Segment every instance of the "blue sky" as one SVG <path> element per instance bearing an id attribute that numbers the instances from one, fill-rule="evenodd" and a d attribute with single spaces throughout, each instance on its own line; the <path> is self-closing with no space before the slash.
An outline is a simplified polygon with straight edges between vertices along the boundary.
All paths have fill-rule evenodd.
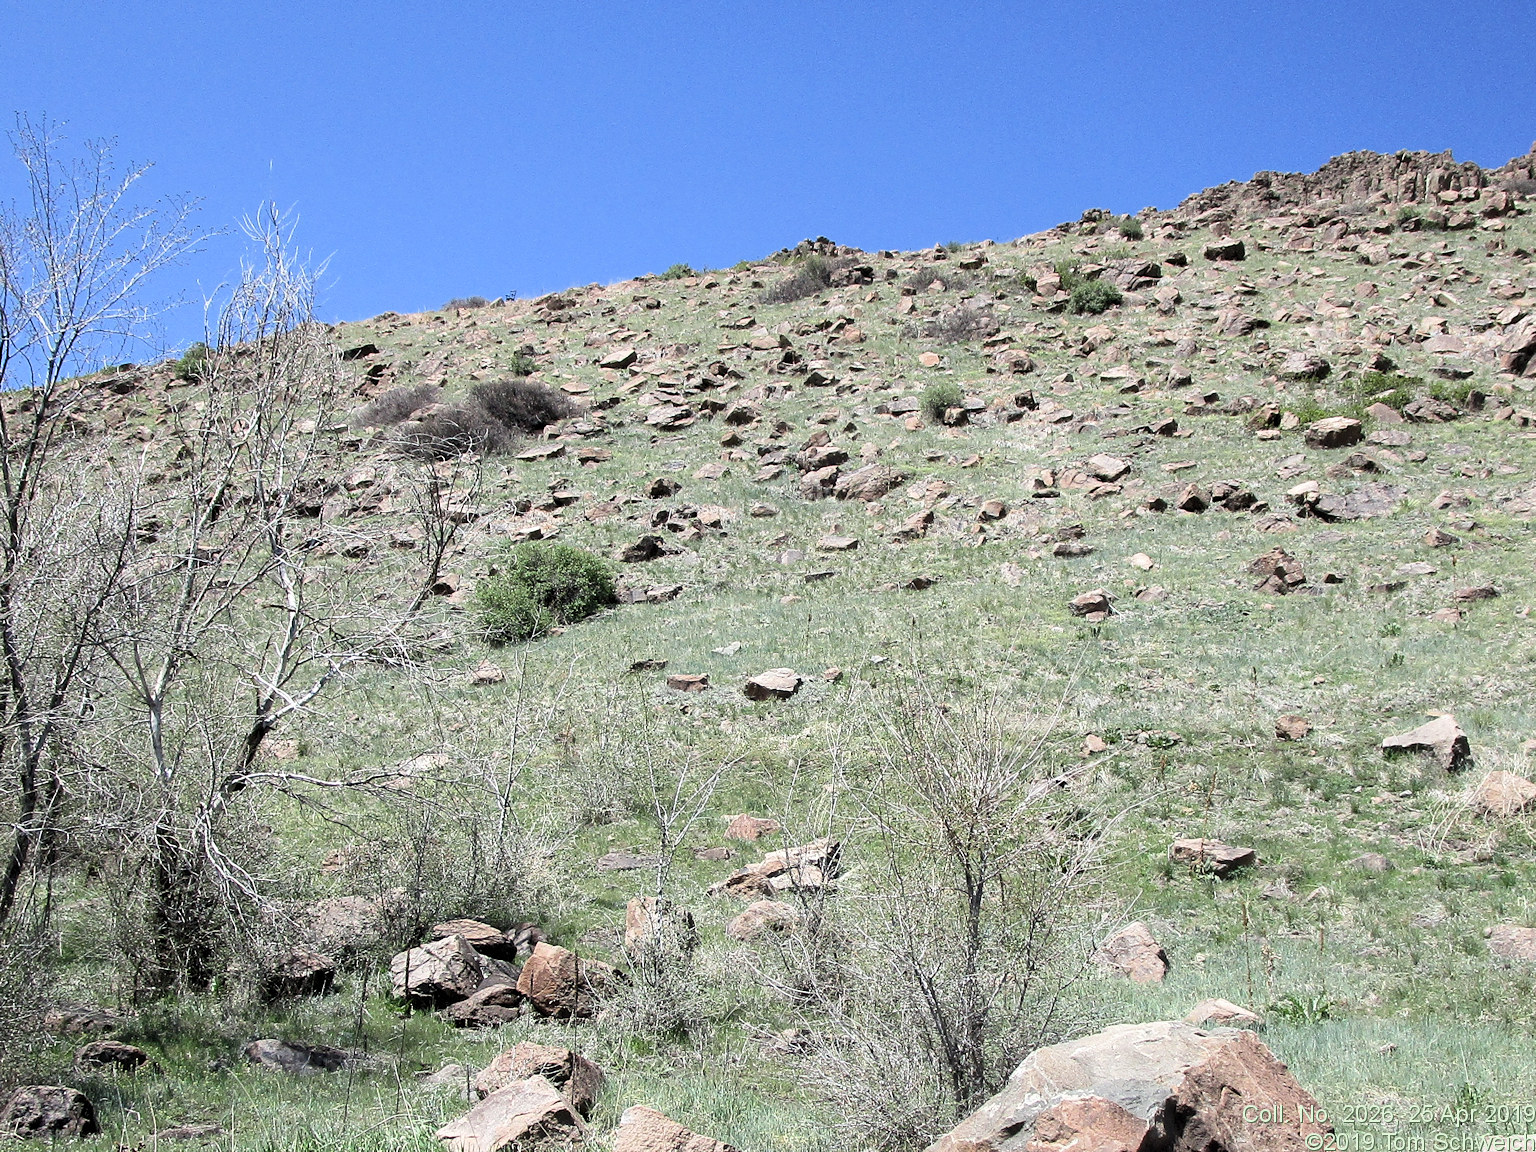
<path id="1" fill-rule="evenodd" d="M 1536 7 L 1527 0 L 1211 2 L 742 3 L 392 3 L 214 3 L 0 0 L 0 114 L 47 114 L 75 137 L 114 136 L 124 157 L 155 161 L 154 190 L 201 195 L 206 228 L 225 227 L 267 197 L 300 211 L 302 242 L 331 261 L 324 311 L 330 319 L 434 307 L 456 294 L 536 293 L 664 269 L 675 261 L 716 268 L 821 234 L 872 250 L 1021 235 L 1102 206 L 1121 212 L 1172 204 L 1200 188 L 1265 169 L 1309 170 L 1346 149 L 1443 149 L 1490 166 L 1527 151 L 1536 135 Z M 235 240 L 225 236 L 160 285 L 194 299 L 234 267 Z M 172 343 L 196 337 L 201 312 L 186 307 L 168 323 Z M 14 194 L 15 165 L 0 162 L 0 194 Z"/>

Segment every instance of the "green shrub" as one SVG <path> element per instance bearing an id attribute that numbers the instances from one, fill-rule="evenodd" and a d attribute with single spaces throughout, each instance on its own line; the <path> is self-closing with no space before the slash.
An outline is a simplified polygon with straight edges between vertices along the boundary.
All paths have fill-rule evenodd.
<path id="1" fill-rule="evenodd" d="M 177 378 L 190 381 L 200 378 L 211 352 L 204 342 L 196 342 L 187 348 L 183 355 L 172 365 Z"/>
<path id="2" fill-rule="evenodd" d="M 492 643 L 526 641 L 542 636 L 556 627 L 579 621 L 618 601 L 614 577 L 606 560 L 569 544 L 526 543 L 513 550 L 509 568 L 479 583 L 475 592 L 481 632 Z"/>
<path id="3" fill-rule="evenodd" d="M 1072 312 L 1078 314 L 1086 313 L 1097 314 L 1104 312 L 1110 307 L 1120 304 L 1123 298 L 1119 290 L 1109 283 L 1098 280 L 1087 280 L 1079 283 L 1071 289 L 1069 307 Z"/>
<path id="4" fill-rule="evenodd" d="M 964 395 L 959 385 L 951 381 L 938 381 L 927 386 L 920 396 L 921 410 L 933 420 L 940 420 L 946 410 L 957 407 L 963 403 Z"/>
<path id="5" fill-rule="evenodd" d="M 530 375 L 537 369 L 537 364 L 533 357 L 523 352 L 517 352 L 512 358 L 506 368 L 512 376 L 523 377 Z"/>
<path id="6" fill-rule="evenodd" d="M 1142 239 L 1144 235 L 1143 229 L 1140 221 L 1132 216 L 1121 217 L 1118 227 L 1119 232 L 1126 240 L 1137 241 Z"/>
<path id="7" fill-rule="evenodd" d="M 1356 386 L 1357 399 L 1364 405 L 1383 403 L 1400 410 L 1418 395 L 1424 384 L 1422 378 L 1372 370 L 1364 373 L 1360 376 Z"/>
<path id="8" fill-rule="evenodd" d="M 660 277 L 666 280 L 676 280 L 696 276 L 697 272 L 686 263 L 675 263 L 669 267 Z"/>
<path id="9" fill-rule="evenodd" d="M 1471 392 L 1475 389 L 1475 385 L 1470 379 L 1460 381 L 1435 381 L 1429 386 L 1428 393 L 1434 399 L 1461 407 L 1468 407 Z"/>

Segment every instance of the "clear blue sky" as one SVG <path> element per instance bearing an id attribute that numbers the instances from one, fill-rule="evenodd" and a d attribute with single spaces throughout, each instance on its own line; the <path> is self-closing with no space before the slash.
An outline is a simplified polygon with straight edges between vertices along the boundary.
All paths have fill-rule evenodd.
<path id="1" fill-rule="evenodd" d="M 721 267 L 820 234 L 871 250 L 1023 235 L 1100 206 L 1119 211 L 1170 205 L 1197 189 L 1264 169 L 1307 170 L 1350 148 L 1446 150 L 1490 166 L 1527 151 L 1536 135 L 1536 5 L 1527 0 L 1072 2 L 551 2 L 189 3 L 172 0 L 0 0 L 0 115 L 46 113 L 75 137 L 113 135 L 125 157 L 155 161 L 154 188 L 202 195 L 204 225 L 221 228 L 268 197 L 300 210 L 305 244 L 333 259 L 324 312 L 332 319 L 438 306 L 452 295 L 540 292 L 688 264 Z M 162 285 L 194 296 L 234 266 L 234 240 L 224 238 Z M 171 340 L 191 339 L 201 319 L 188 308 L 169 327 Z M 0 165 L 0 194 L 14 190 L 14 164 Z"/>

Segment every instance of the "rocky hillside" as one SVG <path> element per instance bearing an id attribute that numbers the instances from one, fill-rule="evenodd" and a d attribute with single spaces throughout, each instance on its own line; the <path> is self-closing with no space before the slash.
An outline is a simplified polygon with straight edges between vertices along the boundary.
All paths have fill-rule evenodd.
<path id="1" fill-rule="evenodd" d="M 762 976 L 831 907 L 867 907 L 890 891 L 863 730 L 896 696 L 993 701 L 1032 729 L 1072 820 L 1103 820 L 1089 930 L 1098 973 L 1075 1048 L 1043 1049 L 1020 1072 L 1065 1060 L 1087 1094 L 1029 1115 L 1036 1148 L 1186 1139 L 1207 1148 L 1251 1146 L 1222 1103 L 1230 1086 L 1268 1085 L 1292 1104 L 1499 1104 L 1536 1093 L 1528 1044 L 1536 983 L 1536 686 L 1532 517 L 1536 506 L 1536 151 L 1493 171 L 1430 153 L 1348 153 L 1310 174 L 1261 173 L 1128 218 L 1097 210 L 1041 234 L 912 252 L 864 252 L 821 238 L 727 270 L 694 270 L 338 326 L 353 408 L 324 424 L 327 462 L 312 494 L 313 544 L 336 566 L 383 572 L 414 547 L 405 479 L 425 450 L 455 486 L 459 535 L 436 587 L 441 628 L 430 675 L 368 680 L 342 706 L 272 734 L 267 752 L 324 780 L 387 767 L 401 796 L 439 769 L 464 779 L 535 711 L 550 718 L 506 756 L 529 767 L 528 825 L 559 824 L 542 849 L 557 893 L 512 924 L 466 905 L 422 947 L 393 955 L 393 1000 L 339 958 L 349 943 L 309 931 L 304 1007 L 165 1041 L 148 1014 L 122 1034 L 186 1072 L 186 1087 L 132 1088 L 122 1111 L 220 1125 L 263 1064 L 340 1073 L 373 1034 L 371 1115 L 400 1117 L 409 1139 L 486 1152 L 541 1132 L 632 1148 L 713 1146 L 641 1106 L 746 1148 L 833 1146 L 852 1025 L 791 980 Z M 476 627 L 476 589 L 507 564 L 512 543 L 570 542 L 613 561 L 620 604 L 525 646 L 488 647 Z M 167 416 L 196 428 L 200 388 L 165 365 L 103 373 L 76 430 L 175 474 L 179 446 Z M 700 951 L 687 983 L 713 1005 L 679 1035 L 603 1009 L 626 985 L 671 907 Z M 344 820 L 271 817 L 279 857 L 336 910 L 382 909 L 361 865 L 369 839 Z M 673 766 L 697 753 L 725 765 L 694 823 L 668 824 L 645 759 L 652 723 L 667 725 Z M 471 389 L 513 376 L 565 396 L 571 411 L 531 435 L 475 425 Z M 1184 1019 L 1267 1028 L 1266 1044 L 1178 1024 L 1145 1025 L 1168 1076 L 1135 1104 L 1114 1095 L 1129 1024 Z M 274 1118 L 335 1110 L 343 1090 L 317 1075 L 304 1092 L 259 1088 Z M 981 1111 L 943 1145 L 1009 1147 L 994 1120 Z M 1324 1132 L 1292 1115 L 1278 1148 Z M 269 1046 L 282 1041 L 328 1046 L 314 1061 Z M 397 1023 L 406 1000 L 437 1013 Z"/>

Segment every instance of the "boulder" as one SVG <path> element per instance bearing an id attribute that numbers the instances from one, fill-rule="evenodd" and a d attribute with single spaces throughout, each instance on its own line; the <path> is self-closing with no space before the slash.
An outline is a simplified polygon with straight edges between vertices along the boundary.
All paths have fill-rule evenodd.
<path id="1" fill-rule="evenodd" d="M 90 1099 L 74 1089 L 61 1086 L 22 1086 L 13 1091 L 0 1114 L 0 1135 L 26 1139 L 84 1138 L 100 1131 Z"/>
<path id="2" fill-rule="evenodd" d="M 93 1008 L 76 1005 L 62 1005 L 48 1010 L 44 1015 L 43 1024 L 45 1030 L 52 1035 L 100 1035 L 115 1031 L 123 1023 L 117 1017 Z"/>
<path id="3" fill-rule="evenodd" d="M 1301 352 L 1293 352 L 1285 357 L 1279 371 L 1281 377 L 1288 380 L 1316 382 L 1324 379 L 1331 373 L 1331 366 L 1326 359 L 1318 355 Z"/>
<path id="4" fill-rule="evenodd" d="M 1470 745 L 1467 737 L 1452 715 L 1446 713 L 1412 730 L 1383 740 L 1380 747 L 1384 754 L 1408 752 L 1430 755 L 1444 771 L 1457 771 L 1471 758 Z"/>
<path id="5" fill-rule="evenodd" d="M 700 1135 L 671 1120 L 655 1109 L 640 1104 L 626 1109 L 613 1135 L 611 1152 L 738 1152 L 733 1147 L 715 1139 Z"/>
<path id="6" fill-rule="evenodd" d="M 501 1052 L 473 1079 L 473 1090 L 478 1097 L 484 1098 L 515 1082 L 534 1076 L 542 1077 L 557 1088 L 578 1114 L 585 1118 L 591 1114 L 604 1081 L 604 1074 L 597 1065 L 568 1049 L 527 1042 L 522 1042 Z"/>
<path id="7" fill-rule="evenodd" d="M 510 1083 L 488 1095 L 464 1115 L 437 1131 L 436 1135 L 449 1152 L 492 1152 L 516 1144 L 528 1146 L 546 1143 L 568 1146 L 586 1141 L 585 1125 L 568 1100 L 547 1080 L 539 1075 Z"/>
<path id="8" fill-rule="evenodd" d="M 1277 547 L 1249 563 L 1249 572 L 1261 578 L 1259 583 L 1255 585 L 1255 590 L 1276 595 L 1285 595 L 1306 585 L 1306 579 L 1301 563 L 1282 548 Z"/>
<path id="9" fill-rule="evenodd" d="M 1210 495 L 1198 485 L 1193 483 L 1186 486 L 1175 501 L 1174 505 L 1178 510 L 1197 514 L 1202 513 L 1209 508 L 1211 501 Z"/>
<path id="10" fill-rule="evenodd" d="M 375 944 L 390 934 L 392 924 L 402 916 L 405 902 L 403 889 L 395 889 L 381 896 L 350 895 L 330 898 L 306 905 L 299 912 L 297 919 L 306 944 L 329 956 L 344 959 Z"/>
<path id="11" fill-rule="evenodd" d="M 1363 438 L 1363 429 L 1360 421 L 1349 417 L 1328 417 L 1309 424 L 1304 434 L 1305 443 L 1312 448 L 1335 448 L 1352 446 L 1361 442 Z"/>
<path id="12" fill-rule="evenodd" d="M 1239 868 L 1257 864 L 1257 855 L 1253 848 L 1231 846 L 1216 840 L 1200 838 L 1179 838 L 1174 841 L 1169 850 L 1169 860 L 1203 872 L 1208 871 L 1223 879 Z"/>
<path id="13" fill-rule="evenodd" d="M 1227 1000 L 1219 998 L 1211 998 L 1203 1001 L 1195 1006 L 1184 1018 L 1185 1022 L 1200 1027 L 1207 1027 L 1211 1025 L 1231 1027 L 1261 1027 L 1263 1022 L 1260 1016 Z"/>
<path id="14" fill-rule="evenodd" d="M 1204 249 L 1204 255 L 1207 260 L 1216 261 L 1241 261 L 1245 259 L 1246 253 L 1245 243 L 1241 239 L 1222 238 L 1211 241 Z"/>
<path id="15" fill-rule="evenodd" d="M 1127 926 L 1111 936 L 1101 944 L 1095 954 L 1095 962 L 1106 969 L 1127 977 L 1135 984 L 1161 983 L 1169 969 L 1169 963 L 1164 949 L 1156 942 L 1146 924 L 1138 921 Z"/>
<path id="16" fill-rule="evenodd" d="M 1366 484 L 1346 495 L 1330 493 L 1317 495 L 1311 499 L 1303 498 L 1304 511 L 1326 521 L 1350 521 L 1388 516 L 1396 510 L 1407 496 L 1407 489 L 1402 486 L 1378 482 Z"/>
<path id="17" fill-rule="evenodd" d="M 600 996 L 617 982 L 617 971 L 608 964 L 583 959 L 566 949 L 546 943 L 538 943 L 519 975 L 517 988 L 540 1014 L 563 1019 L 588 1017 L 595 1013 Z"/>
<path id="18" fill-rule="evenodd" d="M 149 1057 L 146 1051 L 136 1046 L 112 1040 L 98 1040 L 84 1045 L 75 1052 L 74 1065 L 77 1071 L 84 1074 L 99 1072 L 134 1072 L 148 1062 Z"/>
<path id="19" fill-rule="evenodd" d="M 953 1130 L 929 1146 L 929 1152 L 1137 1152 L 1142 1148 L 1165 1152 L 1302 1152 L 1333 1131 L 1326 1121 L 1306 1118 L 1318 1103 L 1251 1031 L 1230 1029 L 1205 1031 L 1181 1021 L 1115 1026 L 1090 1036 L 1035 1051 L 1014 1071 L 1005 1088 Z M 1275 1109 L 1259 1120 L 1255 1103 Z"/>
<path id="20" fill-rule="evenodd" d="M 1384 874 L 1393 870 L 1394 866 L 1387 857 L 1379 853 L 1367 852 L 1356 857 L 1347 862 L 1347 866 L 1372 874 Z"/>
<path id="21" fill-rule="evenodd" d="M 513 983 L 497 983 L 484 986 L 466 998 L 450 1005 L 439 1014 L 456 1027 L 479 1028 L 499 1027 L 517 1019 L 522 1015 L 524 998 Z"/>
<path id="22" fill-rule="evenodd" d="M 836 481 L 834 492 L 836 498 L 844 500 L 853 499 L 868 502 L 878 499 L 904 484 L 908 478 L 906 474 L 890 466 L 881 464 L 870 464 L 851 473 L 842 476 Z"/>
<path id="23" fill-rule="evenodd" d="M 483 959 L 462 935 L 451 936 L 396 954 L 391 961 L 392 995 L 419 1004 L 441 1007 L 469 996 L 477 989 L 484 975 Z"/>
<path id="24" fill-rule="evenodd" d="M 767 932 L 785 931 L 798 925 L 801 919 L 799 911 L 792 905 L 781 901 L 769 900 L 757 900 L 727 924 L 726 934 L 739 941 L 748 941 Z"/>
<path id="25" fill-rule="evenodd" d="M 1120 479 L 1131 471 L 1131 462 L 1102 452 L 1090 457 L 1086 462 L 1086 467 L 1090 474 L 1103 482 L 1113 482 Z"/>
<path id="26" fill-rule="evenodd" d="M 312 1074 L 324 1071 L 336 1071 L 347 1063 L 349 1055 L 346 1051 L 326 1045 L 310 1044 L 273 1038 L 255 1040 L 243 1049 L 248 1061 L 260 1067 L 300 1075 Z"/>
<path id="27" fill-rule="evenodd" d="M 803 682 L 803 678 L 791 668 L 778 668 L 768 670 L 747 680 L 743 687 L 744 694 L 750 699 L 757 701 L 764 701 L 772 699 L 788 699 L 797 693 Z"/>
<path id="28" fill-rule="evenodd" d="M 333 991 L 337 970 L 336 962 L 330 957 L 312 948 L 299 946 L 281 955 L 267 966 L 262 979 L 262 994 L 268 1001 L 307 996 L 325 995 Z"/>
<path id="29" fill-rule="evenodd" d="M 515 960 L 517 956 L 517 945 L 505 932 L 481 921 L 470 919 L 455 919 L 433 925 L 429 932 L 433 940 L 444 940 L 458 935 L 478 954 L 508 961 Z"/>
<path id="30" fill-rule="evenodd" d="M 1494 771 L 1487 774 L 1474 790 L 1470 798 L 1470 804 L 1478 811 L 1487 816 L 1498 818 L 1509 818 L 1536 805 L 1536 783 L 1507 771 Z"/>
<path id="31" fill-rule="evenodd" d="M 1297 741 L 1305 738 L 1311 732 L 1311 724 L 1305 717 L 1295 714 L 1284 714 L 1277 718 L 1275 724 L 1275 734 L 1277 739 L 1288 741 Z"/>
<path id="32" fill-rule="evenodd" d="M 1072 614 L 1083 618 L 1092 623 L 1101 622 L 1113 613 L 1112 602 L 1114 597 L 1104 589 L 1100 588 L 1078 595 L 1069 602 L 1069 608 Z"/>

